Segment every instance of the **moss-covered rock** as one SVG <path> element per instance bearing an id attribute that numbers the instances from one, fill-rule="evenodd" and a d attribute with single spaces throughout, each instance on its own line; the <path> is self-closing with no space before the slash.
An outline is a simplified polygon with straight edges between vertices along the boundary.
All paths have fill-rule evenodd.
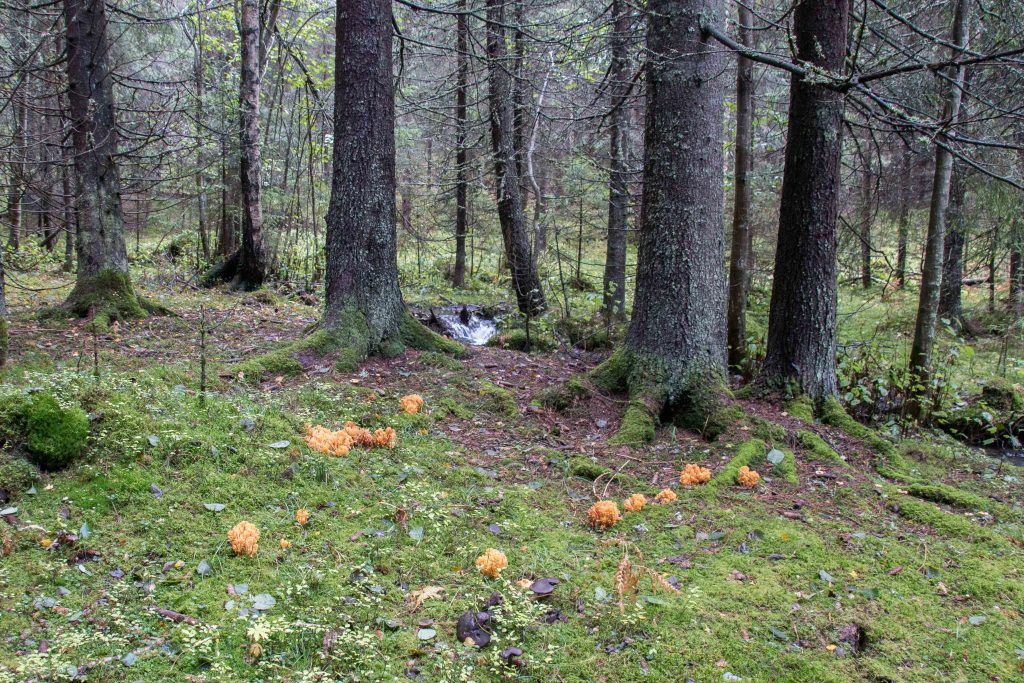
<path id="1" fill-rule="evenodd" d="M 515 328 L 494 336 L 487 342 L 487 346 L 498 347 L 513 350 L 528 352 L 546 352 L 557 348 L 557 343 L 551 336 L 536 329 L 532 329 L 528 339 L 525 329 Z"/>
<path id="2" fill-rule="evenodd" d="M 404 312 L 400 321 L 400 339 L 405 346 L 412 349 L 445 353 L 457 357 L 463 357 L 467 351 L 460 343 L 436 333 L 431 330 L 417 320 L 410 313 Z"/>
<path id="3" fill-rule="evenodd" d="M 29 489 L 39 477 L 39 468 L 31 462 L 26 459 L 6 451 L 0 453 L 0 489 L 11 495 L 16 495 Z"/>
<path id="4" fill-rule="evenodd" d="M 1001 378 L 990 378 L 986 383 L 981 392 L 981 400 L 987 405 L 999 411 L 1006 413 L 1024 413 L 1024 388 Z"/>
<path id="5" fill-rule="evenodd" d="M 592 392 L 588 386 L 578 377 L 573 377 L 563 384 L 550 387 L 540 391 L 534 396 L 534 400 L 541 405 L 559 411 L 564 411 L 574 406 L 579 402 L 591 398 Z"/>
<path id="6" fill-rule="evenodd" d="M 439 369 L 456 371 L 464 369 L 462 363 L 454 357 L 435 351 L 427 351 L 420 355 L 418 361 L 425 366 Z"/>
<path id="7" fill-rule="evenodd" d="M 615 393 L 627 390 L 631 364 L 630 356 L 623 349 L 619 349 L 614 352 L 603 362 L 588 374 L 588 379 L 597 387 L 603 391 L 610 393 Z"/>
<path id="8" fill-rule="evenodd" d="M 66 467 L 85 451 L 89 429 L 89 422 L 86 413 L 78 406 L 62 407 L 48 392 L 41 392 L 34 395 L 24 406 L 25 446 L 32 461 L 44 470 L 56 470 Z"/>
<path id="9" fill-rule="evenodd" d="M 609 328 L 603 321 L 574 318 L 563 318 L 555 326 L 556 332 L 565 337 L 573 347 L 589 351 L 603 350 L 611 348 L 612 342 L 612 336 L 609 332 Z"/>
<path id="10" fill-rule="evenodd" d="M 599 477 L 607 474 L 612 471 L 608 468 L 587 458 L 581 457 L 575 457 L 568 461 L 566 469 L 568 474 L 590 480 L 595 480 Z"/>
<path id="11" fill-rule="evenodd" d="M 751 418 L 752 429 L 751 435 L 771 444 L 786 442 L 787 434 L 787 430 L 781 425 L 756 416 Z"/>
<path id="12" fill-rule="evenodd" d="M 80 277 L 64 305 L 74 315 L 80 317 L 92 316 L 91 325 L 96 331 L 105 331 L 112 322 L 143 318 L 150 314 L 166 314 L 171 313 L 167 308 L 138 296 L 134 290 L 128 273 L 109 269 L 101 271 L 93 277 Z"/>

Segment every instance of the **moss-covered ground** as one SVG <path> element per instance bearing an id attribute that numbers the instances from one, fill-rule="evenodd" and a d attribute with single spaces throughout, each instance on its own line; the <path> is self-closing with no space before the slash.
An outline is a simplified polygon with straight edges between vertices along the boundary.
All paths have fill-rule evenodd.
<path id="1" fill-rule="evenodd" d="M 896 441 L 860 434 L 753 399 L 735 401 L 744 413 L 713 442 L 671 425 L 659 427 L 650 445 L 609 445 L 625 410 L 625 397 L 580 390 L 555 410 L 534 400 L 536 393 L 597 366 L 602 354 L 473 349 L 464 357 L 415 351 L 350 366 L 312 346 L 292 353 L 286 368 L 263 367 L 258 377 L 238 376 L 246 361 L 293 344 L 316 319 L 316 310 L 286 298 L 157 289 L 139 277 L 139 290 L 179 315 L 120 323 L 98 337 L 75 321 L 50 322 L 46 335 L 16 302 L 4 395 L 46 390 L 89 414 L 88 448 L 71 468 L 35 478 L 22 467 L 0 520 L 0 680 L 179 681 L 875 681 L 1013 681 L 1024 677 L 1024 473 L 931 432 Z M 393 426 L 399 434 L 396 449 L 355 449 L 343 459 L 316 454 L 302 441 L 305 423 L 340 428 L 348 419 L 370 428 Z M 592 502 L 643 492 L 650 500 L 665 486 L 677 491 L 677 502 L 649 505 L 601 533 L 586 524 Z M 495 590 L 505 597 L 484 650 L 457 641 L 456 622 L 468 610 L 480 610 Z M 233 555 L 226 532 L 243 519 L 260 528 L 259 552 L 252 558 Z M 500 580 L 481 576 L 473 561 L 488 548 L 501 549 L 509 560 Z M 677 474 L 690 461 L 711 468 L 713 486 L 680 487 Z M 209 323 L 207 392 L 200 393 L 198 324 Z M 751 491 L 732 484 L 740 458 L 762 473 L 761 483 Z M 640 579 L 635 592 L 616 590 L 626 555 Z M 408 392 L 424 396 L 423 413 L 401 414 L 397 399 Z M 519 585 L 542 577 L 559 581 L 547 599 Z M 3 463 L 19 458 L 23 444 L 8 436 Z M 305 527 L 294 520 L 300 507 L 312 512 Z M 501 656 L 512 645 L 524 654 Z"/>

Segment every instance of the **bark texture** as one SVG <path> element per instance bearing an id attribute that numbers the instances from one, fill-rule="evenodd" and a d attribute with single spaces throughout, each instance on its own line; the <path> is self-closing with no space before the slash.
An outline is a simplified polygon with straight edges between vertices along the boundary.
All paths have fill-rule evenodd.
<path id="1" fill-rule="evenodd" d="M 727 324 L 728 344 L 728 363 L 730 367 L 741 367 L 745 361 L 747 340 L 746 323 L 746 312 L 753 267 L 752 231 L 750 223 L 750 215 L 752 191 L 749 178 L 752 166 L 753 87 L 753 61 L 739 54 L 737 61 L 735 158 L 734 171 L 734 196 L 730 259 Z M 738 7 L 738 40 L 743 45 L 753 47 L 753 11 L 741 3 Z"/>
<path id="2" fill-rule="evenodd" d="M 654 0 L 649 3 L 646 128 L 644 170 L 644 211 L 639 231 L 638 270 L 632 317 L 624 347 L 594 373 L 596 383 L 606 388 L 628 388 L 631 400 L 616 440 L 625 442 L 651 439 L 654 425 L 659 416 L 669 416 L 687 426 L 703 429 L 715 411 L 725 371 L 725 284 L 723 268 L 723 178 L 722 125 L 724 83 L 720 77 L 725 54 L 702 36 L 701 23 L 722 24 L 725 4 L 720 0 Z"/>
<path id="3" fill-rule="evenodd" d="M 73 313 L 107 318 L 140 317 L 145 313 L 131 287 L 124 235 L 124 223 L 117 158 L 119 141 L 115 119 L 113 85 L 109 70 L 109 54 L 106 5 L 102 0 L 64 0 L 66 27 L 70 117 L 74 154 L 77 230 L 77 280 L 67 302 Z"/>
<path id="4" fill-rule="evenodd" d="M 455 189 L 456 209 L 456 251 L 452 279 L 453 285 L 460 288 L 465 284 L 466 264 L 466 239 L 468 232 L 468 183 L 467 116 L 468 112 L 467 95 L 469 84 L 468 26 L 467 7 L 467 0 L 460 0 L 459 5 L 460 13 L 457 17 L 456 42 L 457 79 L 456 88 L 456 185 Z"/>
<path id="5" fill-rule="evenodd" d="M 936 135 L 935 166 L 921 287 L 910 359 L 910 368 L 924 384 L 930 374 L 931 356 L 935 335 L 941 286 L 943 255 L 953 162 L 953 157 L 948 148 L 950 137 L 941 128 Z M 948 75 L 951 82 L 946 82 L 942 120 L 954 126 L 959 116 L 965 73 L 964 66 L 953 67 Z M 965 0 L 958 0 L 954 11 L 953 34 L 953 45 L 960 47 L 951 49 L 951 58 L 957 59 L 968 44 L 969 3 Z"/>
<path id="6" fill-rule="evenodd" d="M 524 211 L 520 177 L 518 172 L 519 160 L 515 144 L 516 134 L 512 76 L 509 71 L 513 65 L 508 58 L 506 38 L 505 0 L 487 0 L 487 23 L 488 87 L 492 149 L 495 168 L 497 204 L 506 257 L 511 273 L 513 288 L 520 312 L 530 317 L 547 308 L 535 262 L 531 252 Z"/>
<path id="7" fill-rule="evenodd" d="M 603 283 L 603 310 L 607 320 L 625 320 L 625 303 L 628 203 L 628 171 L 626 165 L 625 141 L 627 126 L 625 106 L 625 96 L 629 89 L 628 58 L 626 39 L 629 28 L 629 9 L 625 0 L 613 0 L 611 8 L 613 19 L 613 29 L 610 38 L 611 61 L 608 75 L 610 96 L 609 129 L 609 187 L 607 241 Z"/>
<path id="8" fill-rule="evenodd" d="M 962 175 L 955 167 L 951 181 L 950 198 L 947 210 L 947 229 L 943 249 L 942 277 L 939 301 L 939 318 L 946 320 L 957 332 L 963 328 L 962 294 L 964 259 L 964 250 L 966 241 L 964 208 L 964 185 Z"/>
<path id="9" fill-rule="evenodd" d="M 844 108 L 844 95 L 796 75 L 791 81 L 787 140 L 766 354 L 762 380 L 772 389 L 790 389 L 818 400 L 836 394 L 837 228 L 842 115 Z M 832 73 L 842 72 L 846 53 L 848 3 L 831 0 L 803 0 L 794 10 L 794 30 L 798 59 Z"/>

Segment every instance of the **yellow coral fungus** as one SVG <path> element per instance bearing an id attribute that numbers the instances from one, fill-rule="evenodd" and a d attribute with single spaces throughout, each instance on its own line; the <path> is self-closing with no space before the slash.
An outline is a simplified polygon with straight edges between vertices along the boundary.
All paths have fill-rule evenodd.
<path id="1" fill-rule="evenodd" d="M 260 532 L 256 526 L 247 521 L 241 521 L 228 531 L 228 539 L 233 551 L 238 555 L 243 555 L 251 557 L 256 555 L 258 548 L 258 543 L 260 536 Z"/>
<path id="2" fill-rule="evenodd" d="M 685 486 L 693 486 L 707 483 L 711 478 L 711 473 L 710 469 L 694 464 L 690 463 L 685 465 L 678 481 Z"/>
<path id="3" fill-rule="evenodd" d="M 475 565 L 482 574 L 491 578 L 498 578 L 502 569 L 508 566 L 506 555 L 497 549 L 489 548 L 475 560 Z"/>
<path id="4" fill-rule="evenodd" d="M 295 518 L 299 525 L 305 526 L 308 522 L 310 518 L 310 512 L 304 508 L 301 508 L 297 510 Z"/>
<path id="5" fill-rule="evenodd" d="M 409 414 L 415 414 L 420 412 L 424 404 L 424 401 L 422 397 L 416 394 L 410 394 L 400 398 L 400 406 L 402 411 Z"/>
<path id="6" fill-rule="evenodd" d="M 377 429 L 374 433 L 374 441 L 376 446 L 386 448 L 395 448 L 397 441 L 397 436 L 395 431 L 391 426 L 383 429 Z"/>
<path id="7" fill-rule="evenodd" d="M 663 488 L 655 497 L 655 502 L 665 504 L 673 502 L 678 499 L 677 493 L 669 488 Z"/>
<path id="8" fill-rule="evenodd" d="M 292 543 L 289 539 L 281 538 L 280 541 L 280 546 L 282 550 L 287 550 L 292 547 Z"/>
<path id="9" fill-rule="evenodd" d="M 737 483 L 742 486 L 748 488 L 752 488 L 756 486 L 760 479 L 759 473 L 751 469 L 747 466 L 742 466 L 737 473 Z"/>
<path id="10" fill-rule="evenodd" d="M 306 432 L 305 441 L 310 448 L 324 454 L 336 456 L 347 456 L 354 440 L 345 430 L 333 431 L 321 425 L 313 426 L 306 425 Z"/>
<path id="11" fill-rule="evenodd" d="M 626 511 L 631 512 L 640 512 L 647 503 L 646 497 L 640 493 L 636 493 L 627 498 L 624 502 L 623 506 Z"/>
<path id="12" fill-rule="evenodd" d="M 595 503 L 587 512 L 589 522 L 595 529 L 604 529 L 609 528 L 615 524 L 621 519 L 621 515 L 618 506 L 614 501 L 606 500 Z"/>
<path id="13" fill-rule="evenodd" d="M 351 421 L 347 421 L 345 425 L 344 431 L 351 439 L 354 445 L 365 447 L 374 447 L 374 437 L 368 429 L 360 427 Z"/>

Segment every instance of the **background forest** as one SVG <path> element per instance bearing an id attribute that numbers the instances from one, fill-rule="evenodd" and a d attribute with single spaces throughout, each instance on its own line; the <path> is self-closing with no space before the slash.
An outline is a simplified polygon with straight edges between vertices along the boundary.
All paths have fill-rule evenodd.
<path id="1" fill-rule="evenodd" d="M 1024 675 L 1022 448 L 1024 424 L 1024 5 L 1018 0 L 895 1 L 555 0 L 239 0 L 233 3 L 78 0 L 4 3 L 0 4 L 0 627 L 0 681 L 502 680 L 1009 681 Z"/>

